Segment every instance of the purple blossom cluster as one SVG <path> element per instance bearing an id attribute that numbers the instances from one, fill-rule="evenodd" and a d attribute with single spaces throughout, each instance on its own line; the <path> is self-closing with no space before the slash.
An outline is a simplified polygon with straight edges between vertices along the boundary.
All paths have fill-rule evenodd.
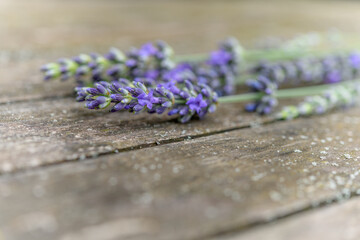
<path id="1" fill-rule="evenodd" d="M 264 97 L 257 101 L 246 105 L 246 110 L 250 112 L 257 112 L 261 114 L 269 114 L 277 104 L 276 97 L 276 90 L 283 84 L 319 83 L 336 83 L 356 78 L 360 76 L 360 54 L 353 52 L 345 55 L 336 55 L 319 58 L 303 58 L 295 60 L 276 63 L 261 63 L 253 69 L 253 73 L 257 75 L 257 78 L 249 80 L 247 84 L 253 92 L 260 92 L 264 94 Z"/>
<path id="2" fill-rule="evenodd" d="M 119 50 L 115 48 L 111 48 L 108 53 L 103 56 L 95 53 L 89 54 L 81 54 L 72 58 L 63 58 L 59 60 L 55 63 L 50 63 L 42 66 L 41 71 L 44 72 L 44 79 L 47 80 L 59 78 L 62 80 L 66 80 L 73 77 L 79 82 L 82 82 L 84 79 L 89 78 L 95 81 L 99 81 L 105 77 L 103 74 L 104 69 L 114 65 L 123 65 L 126 59 L 125 55 Z"/>
<path id="3" fill-rule="evenodd" d="M 199 83 L 208 85 L 220 96 L 229 95 L 233 94 L 235 89 L 235 79 L 239 74 L 239 69 L 242 53 L 242 49 L 238 41 L 234 38 L 229 38 L 219 44 L 219 48 L 216 50 L 210 53 L 209 57 L 204 61 L 194 63 L 186 62 L 179 63 L 172 69 L 163 75 L 163 79 L 165 82 L 172 81 L 181 81 L 188 80 L 192 82 L 196 80 Z"/>
<path id="4" fill-rule="evenodd" d="M 132 48 L 127 54 L 127 59 L 125 63 L 126 75 L 124 76 L 121 66 L 115 66 L 111 68 L 107 71 L 107 75 L 111 76 L 113 81 L 123 77 L 130 79 L 142 78 L 145 82 L 147 86 L 154 86 L 162 80 L 164 74 L 175 66 L 175 64 L 172 60 L 173 51 L 171 47 L 162 41 L 158 41 L 154 43 L 147 43 L 143 45 L 140 49 Z"/>
<path id="5" fill-rule="evenodd" d="M 141 82 L 147 86 L 154 87 L 161 83 L 176 81 L 184 82 L 186 80 L 192 82 L 196 81 L 201 84 L 209 85 L 220 96 L 233 94 L 235 86 L 234 79 L 239 75 L 239 65 L 242 53 L 242 49 L 236 38 L 229 38 L 219 44 L 219 48 L 211 53 L 208 58 L 203 61 L 197 62 L 186 62 L 175 64 L 172 60 L 173 51 L 165 42 L 161 41 L 147 43 L 138 49 L 134 48 L 130 49 L 126 54 L 115 48 L 110 49 L 108 53 L 103 56 L 96 54 L 82 54 L 71 59 L 62 59 L 55 63 L 46 64 L 42 68 L 46 80 L 57 78 L 64 80 L 74 77 L 78 83 L 78 86 L 84 86 L 87 79 L 91 79 L 94 82 L 106 81 L 108 82 L 115 81 L 121 78 L 131 79 L 132 81 Z"/>
<path id="6" fill-rule="evenodd" d="M 218 89 L 218 93 L 222 95 L 229 95 L 234 93 L 235 89 L 235 79 L 239 74 L 239 70 L 240 62 L 242 57 L 243 51 L 237 39 L 233 38 L 229 38 L 219 44 L 219 49 L 211 53 L 209 58 L 206 62 L 206 70 L 202 69 L 203 73 L 206 73 L 202 76 L 206 79 L 206 75 L 213 78 L 208 79 L 208 84 L 210 84 L 214 89 Z M 206 74 L 207 71 L 210 74 Z"/>
<path id="7" fill-rule="evenodd" d="M 44 65 L 41 69 L 44 73 L 45 80 L 59 78 L 62 80 L 66 80 L 72 77 L 82 85 L 86 80 L 91 79 L 93 82 L 117 80 L 119 78 L 131 78 L 129 79 L 141 78 L 145 79 L 149 85 L 154 84 L 161 79 L 164 72 L 169 70 L 174 67 L 174 63 L 171 59 L 173 52 L 169 45 L 162 41 L 158 41 L 154 43 L 146 43 L 140 49 L 133 48 L 125 54 L 115 48 L 111 48 L 108 53 L 104 55 L 95 54 L 84 54 L 68 59 L 61 59 L 56 63 L 51 63 Z"/>
<path id="8" fill-rule="evenodd" d="M 84 87 L 80 87 L 76 88 L 78 101 L 85 101 L 86 108 L 93 109 L 102 109 L 107 108 L 111 103 L 113 105 L 110 111 L 114 112 L 124 110 L 137 113 L 144 112 L 162 114 L 167 111 L 169 115 L 179 115 L 179 121 L 183 123 L 187 122 L 192 118 L 196 116 L 203 118 L 209 112 L 214 112 L 216 109 L 217 99 L 217 95 L 207 84 L 193 83 L 187 80 L 180 82 L 173 81 L 159 84 L 155 87 L 147 87 L 141 82 L 131 82 L 125 79 L 120 79 L 111 83 L 103 81 L 96 83 L 94 88 Z"/>

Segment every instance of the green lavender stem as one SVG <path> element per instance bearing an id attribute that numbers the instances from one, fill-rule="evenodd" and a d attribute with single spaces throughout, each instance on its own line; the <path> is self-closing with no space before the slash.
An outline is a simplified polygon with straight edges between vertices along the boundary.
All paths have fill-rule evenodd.
<path id="1" fill-rule="evenodd" d="M 352 52 L 358 48 L 344 48 L 331 51 L 327 50 L 316 50 L 312 49 L 298 50 L 292 50 L 292 51 L 280 49 L 266 50 L 244 50 L 243 55 L 243 60 L 240 66 L 240 70 L 239 77 L 235 81 L 235 85 L 243 85 L 250 79 L 254 79 L 258 76 L 250 72 L 254 65 L 254 63 L 260 60 L 273 61 L 280 61 L 293 60 L 299 58 L 308 56 L 317 57 L 323 57 L 328 56 L 334 54 L 344 54 Z M 200 61 L 206 59 L 207 55 L 203 54 L 196 54 L 192 55 L 186 55 L 175 57 L 177 61 Z"/>
<path id="2" fill-rule="evenodd" d="M 354 81 L 349 81 L 336 84 L 326 84 L 314 86 L 296 88 L 279 90 L 274 94 L 278 98 L 291 98 L 309 96 L 323 93 L 323 92 L 331 87 L 339 86 L 349 84 L 349 83 L 360 82 L 360 80 L 352 80 Z M 244 94 L 235 95 L 220 97 L 218 100 L 219 103 L 234 103 L 247 101 L 251 101 L 259 99 L 265 94 L 262 93 L 248 93 Z"/>
<path id="3" fill-rule="evenodd" d="M 286 60 L 290 60 L 309 55 L 319 57 L 331 54 L 342 53 L 346 53 L 354 50 L 359 49 L 359 45 L 358 47 L 352 47 L 340 48 L 332 51 L 327 49 L 321 49 L 291 50 L 292 51 L 282 49 L 264 50 L 245 50 L 243 54 L 243 59 L 247 62 L 252 62 L 262 60 L 273 61 Z M 186 61 L 200 61 L 206 59 L 207 54 L 203 54 L 199 53 L 200 54 L 180 55 L 174 57 L 177 62 Z"/>
<path id="4" fill-rule="evenodd" d="M 259 60 L 259 57 L 267 57 L 267 60 L 286 60 L 287 57 L 288 60 L 300 57 L 310 53 L 320 56 L 324 55 L 329 53 L 329 50 L 319 50 L 314 49 L 314 46 L 318 46 L 320 44 L 313 44 L 309 45 L 305 43 L 306 44 L 299 45 L 302 47 L 300 49 L 297 45 L 295 49 L 284 48 L 260 50 L 245 50 L 244 55 L 245 60 L 251 61 L 255 61 Z M 306 33 L 284 42 L 282 45 L 285 46 L 290 46 L 299 42 L 308 41 L 309 37 L 314 37 L 315 34 L 319 38 L 320 42 L 329 41 L 328 36 L 325 35 L 325 33 Z M 198 61 L 202 60 L 206 58 L 207 54 L 193 54 L 189 55 L 177 56 L 176 59 L 178 61 L 184 61 L 189 60 Z M 360 46 L 349 46 L 344 49 L 339 49 L 335 51 L 349 51 Z M 342 32 L 341 35 L 343 37 L 347 37 L 353 40 L 357 41 L 358 37 L 347 34 L 345 36 Z M 339 44 L 339 40 L 335 43 Z M 331 43 L 334 44 L 334 42 Z"/>
<path id="5" fill-rule="evenodd" d="M 284 60 L 288 60 L 300 57 L 306 55 L 310 53 L 313 53 L 313 51 L 287 51 L 280 49 L 282 50 L 248 50 L 244 53 L 243 58 L 245 61 L 252 62 L 257 61 L 261 59 L 271 61 Z M 176 62 L 189 61 L 195 61 L 193 62 L 205 60 L 207 56 L 207 54 L 202 54 L 198 53 L 200 54 L 179 55 L 174 57 Z"/>
<path id="6" fill-rule="evenodd" d="M 360 90 L 359 86 L 359 82 L 353 82 L 348 84 L 335 87 L 331 87 L 322 94 L 310 96 L 296 106 L 292 105 L 284 107 L 281 111 L 276 114 L 277 119 L 282 120 L 288 120 L 304 116 L 318 115 L 336 109 L 349 107 L 359 103 Z"/>

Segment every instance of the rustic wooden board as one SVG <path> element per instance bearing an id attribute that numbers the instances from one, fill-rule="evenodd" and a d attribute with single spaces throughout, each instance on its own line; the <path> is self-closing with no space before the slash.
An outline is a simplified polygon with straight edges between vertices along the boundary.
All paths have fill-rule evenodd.
<path id="1" fill-rule="evenodd" d="M 9 172 L 16 170 L 37 166 L 96 157 L 100 154 L 106 154 L 121 151 L 127 151 L 138 148 L 155 146 L 167 142 L 174 142 L 224 131 L 248 127 L 259 122 L 268 121 L 272 118 L 261 118 L 254 114 L 250 114 L 243 111 L 243 105 L 237 104 L 221 105 L 214 114 L 209 114 L 204 121 L 195 120 L 187 124 L 182 124 L 165 116 L 143 114 L 135 115 L 127 112 L 111 113 L 107 111 L 91 111 L 83 107 L 83 103 L 76 103 L 73 98 L 57 98 L 44 101 L 34 101 L 12 104 L 0 105 L 0 150 L 2 154 L 0 158 L 0 173 Z"/>
<path id="2" fill-rule="evenodd" d="M 21 102 L 38 99 L 45 99 L 49 98 L 69 95 L 73 94 L 74 84 L 73 80 L 64 82 L 60 81 L 55 81 L 46 83 L 42 81 L 42 77 L 39 71 L 40 66 L 46 61 L 37 59 L 35 60 L 17 62 L 12 62 L 4 64 L 0 64 L 0 104 L 2 104 L 19 101 Z"/>
<path id="3" fill-rule="evenodd" d="M 323 227 L 331 217 L 343 214 L 339 220 L 350 222 L 359 220 L 350 214 L 357 214 L 358 202 L 350 202 L 335 208 L 301 214 L 296 214 L 334 201 L 345 200 L 360 193 L 359 164 L 360 157 L 359 108 L 320 117 L 263 125 L 257 123 L 271 120 L 245 114 L 239 104 L 223 106 L 204 121 L 194 121 L 185 125 L 157 116 L 133 115 L 126 113 L 110 114 L 83 109 L 71 98 L 73 83 L 56 81 L 44 84 L 38 69 L 43 63 L 82 52 L 106 52 L 109 46 L 116 46 L 122 49 L 160 38 L 170 43 L 178 53 L 205 52 L 213 49 L 216 43 L 229 35 L 237 37 L 248 47 L 253 39 L 267 35 L 288 36 L 311 30 L 327 31 L 330 26 L 350 32 L 360 31 L 354 22 L 359 21 L 358 4 L 354 2 L 284 2 L 239 1 L 184 2 L 166 1 L 93 1 L 1 0 L 0 5 L 0 235 L 0 240 L 35 239 L 85 239 L 89 240 L 136 239 L 184 239 L 223 238 L 227 233 L 238 232 L 229 238 L 253 238 L 298 236 L 300 232 L 329 239 L 338 235 L 329 231 L 330 236 L 318 235 L 317 229 L 304 231 L 309 221 L 323 221 Z M 252 228 L 283 217 L 273 228 Z M 341 221 L 335 221 L 328 224 L 334 229 Z"/>
<path id="4" fill-rule="evenodd" d="M 359 239 L 360 233 L 359 225 L 360 219 L 360 202 L 359 198 L 355 198 L 343 203 L 334 206 L 326 207 L 320 210 L 316 210 L 297 215 L 296 216 L 275 222 L 266 226 L 257 228 L 243 234 L 218 238 L 225 240 L 256 240 L 260 239 L 275 240 L 286 240 L 290 239 L 295 240 L 300 240 L 304 239 L 313 240 L 323 239 L 332 240 L 355 240 Z"/>
<path id="5" fill-rule="evenodd" d="M 233 231 L 238 231 L 323 204 L 346 199 L 359 191 L 360 187 L 360 137 L 358 133 L 360 124 L 359 107 L 351 110 L 308 119 L 301 119 L 290 122 L 280 122 L 268 125 L 245 129 L 133 151 L 103 156 L 93 160 L 65 164 L 0 178 L 0 185 L 0 225 L 5 237 L 12 239 L 72 239 L 194 239 L 218 236 Z"/>

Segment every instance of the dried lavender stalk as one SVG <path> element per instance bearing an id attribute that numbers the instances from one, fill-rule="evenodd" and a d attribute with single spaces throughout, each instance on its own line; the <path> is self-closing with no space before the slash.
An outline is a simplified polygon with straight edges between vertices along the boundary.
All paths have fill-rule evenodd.
<path id="1" fill-rule="evenodd" d="M 127 110 L 134 113 L 145 112 L 162 114 L 167 111 L 169 115 L 179 114 L 179 121 L 184 123 L 196 116 L 202 118 L 209 112 L 215 111 L 217 103 L 231 103 L 256 100 L 264 97 L 263 93 L 250 93 L 219 97 L 210 87 L 205 84 L 200 84 L 196 81 L 192 83 L 186 79 L 182 82 L 176 81 L 160 84 L 154 88 L 146 87 L 142 82 L 131 82 L 125 79 L 121 79 L 111 83 L 103 81 L 95 84 L 95 88 L 85 87 L 80 87 L 76 88 L 78 94 L 77 101 L 86 101 L 85 106 L 90 109 L 103 109 L 108 107 L 113 103 L 111 111 Z M 360 80 L 341 83 L 335 85 L 327 84 L 315 86 L 278 90 L 276 94 L 277 98 L 289 98 L 314 95 L 326 92 L 322 97 L 311 97 L 297 107 L 291 106 L 286 108 L 278 115 L 278 119 L 289 119 L 303 115 L 319 114 L 341 106 L 350 106 L 359 100 L 360 92 Z"/>
<path id="2" fill-rule="evenodd" d="M 210 53 L 210 56 L 205 61 L 195 62 L 184 62 L 180 63 L 174 68 L 164 74 L 164 82 L 173 81 L 182 81 L 186 79 L 193 82 L 195 80 L 199 83 L 207 84 L 220 96 L 233 94 L 235 87 L 235 79 L 239 74 L 239 68 L 242 55 L 242 49 L 238 41 L 234 38 L 229 38 L 220 43 L 218 49 Z"/>
<path id="3" fill-rule="evenodd" d="M 144 112 L 162 114 L 167 111 L 169 115 L 179 115 L 179 121 L 183 123 L 187 122 L 192 118 L 196 116 L 203 118 L 209 112 L 215 112 L 217 100 L 217 94 L 209 87 L 205 84 L 192 83 L 186 79 L 184 82 L 171 82 L 160 84 L 154 88 L 146 87 L 142 82 L 131 82 L 125 79 L 121 79 L 117 81 L 110 83 L 103 81 L 95 84 L 95 88 L 78 87 L 76 90 L 78 94 L 77 101 L 86 101 L 85 106 L 90 109 L 103 109 L 108 107 L 113 103 L 111 111 L 127 110 L 134 113 Z"/>
<path id="4" fill-rule="evenodd" d="M 247 81 L 247 84 L 253 92 L 263 92 L 266 96 L 261 99 L 247 105 L 245 110 L 252 112 L 256 111 L 261 114 L 269 114 L 277 104 L 276 97 L 274 95 L 281 84 L 288 83 L 298 84 L 301 83 L 336 83 L 356 78 L 360 76 L 360 54 L 355 52 L 344 55 L 329 56 L 321 58 L 304 58 L 294 61 L 288 61 L 270 64 L 260 64 L 254 69 L 254 73 L 258 74 L 258 78 Z"/>
<path id="5" fill-rule="evenodd" d="M 51 63 L 44 65 L 41 69 L 45 75 L 45 80 L 60 78 L 60 79 L 65 80 L 74 77 L 79 83 L 89 82 L 90 79 L 95 82 L 102 81 L 108 81 L 115 80 L 121 77 L 126 78 L 133 78 L 140 77 L 152 83 L 158 79 L 162 79 L 162 74 L 173 67 L 175 63 L 171 60 L 173 53 L 172 49 L 164 42 L 158 41 L 154 43 L 146 43 L 140 49 L 132 48 L 126 55 L 116 48 L 111 48 L 109 52 L 103 56 L 96 54 L 82 54 L 71 59 L 62 59 L 57 62 L 59 63 Z"/>
<path id="6" fill-rule="evenodd" d="M 311 96 L 308 97 L 302 102 L 297 106 L 288 106 L 283 108 L 282 111 L 277 114 L 277 119 L 287 120 L 303 116 L 317 115 L 325 113 L 334 109 L 341 108 L 349 107 L 355 104 L 360 102 L 360 82 L 354 82 L 346 85 L 342 85 L 331 87 L 329 90 L 325 91 L 323 95 Z"/>
<path id="7" fill-rule="evenodd" d="M 47 80 L 59 78 L 62 80 L 66 80 L 73 77 L 78 81 L 82 80 L 86 77 L 97 79 L 100 73 L 99 69 L 104 69 L 117 64 L 121 65 L 125 63 L 126 59 L 125 55 L 119 50 L 115 48 L 111 48 L 109 52 L 104 56 L 99 55 L 94 53 L 92 54 L 81 54 L 71 59 L 67 59 L 65 58 L 61 59 L 56 63 L 50 63 L 42 66 L 41 71 L 45 73 L 44 79 Z"/>
<path id="8" fill-rule="evenodd" d="M 63 59 L 56 63 L 51 63 L 43 66 L 42 70 L 45 74 L 45 79 L 61 78 L 63 81 L 73 76 L 77 81 L 79 86 L 84 86 L 86 82 L 112 81 L 121 78 L 131 79 L 137 82 L 141 82 L 147 86 L 154 87 L 161 82 L 180 81 L 198 79 L 199 83 L 204 83 L 209 85 L 220 95 L 228 95 L 234 93 L 234 80 L 237 76 L 239 72 L 239 63 L 241 58 L 242 50 L 238 41 L 234 38 L 229 38 L 219 44 L 218 50 L 212 52 L 207 59 L 199 62 L 183 62 L 176 65 L 171 59 L 173 52 L 171 48 L 163 42 L 150 43 L 144 44 L 140 49 L 132 48 L 125 56 L 120 50 L 113 48 L 104 57 L 96 54 L 89 55 L 83 54 L 71 59 Z"/>

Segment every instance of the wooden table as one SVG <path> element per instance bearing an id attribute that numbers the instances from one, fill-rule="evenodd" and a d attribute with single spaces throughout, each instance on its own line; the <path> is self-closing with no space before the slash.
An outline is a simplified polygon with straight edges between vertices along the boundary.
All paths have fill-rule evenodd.
<path id="1" fill-rule="evenodd" d="M 245 46 L 250 46 L 254 39 L 267 36 L 292 36 L 298 32 L 325 31 L 335 27 L 346 32 L 358 32 L 360 25 L 360 3 L 339 1 L 286 2 L 251 1 L 120 1 L 0 0 L 0 240 L 50 240 L 186 239 L 360 239 L 360 201 L 356 196 L 360 194 L 360 108 L 334 112 L 323 116 L 284 122 L 274 122 L 271 116 L 265 118 L 245 113 L 241 104 L 224 105 L 203 121 L 193 121 L 187 124 L 180 124 L 158 116 L 137 115 L 85 110 L 81 103 L 76 103 L 72 94 L 73 82 L 55 81 L 44 83 L 38 69 L 43 64 L 63 56 L 71 56 L 80 52 L 104 52 L 112 45 L 126 50 L 131 45 L 137 46 L 149 40 L 164 39 L 180 54 L 211 51 L 216 43 L 229 35 L 237 36 Z"/>

